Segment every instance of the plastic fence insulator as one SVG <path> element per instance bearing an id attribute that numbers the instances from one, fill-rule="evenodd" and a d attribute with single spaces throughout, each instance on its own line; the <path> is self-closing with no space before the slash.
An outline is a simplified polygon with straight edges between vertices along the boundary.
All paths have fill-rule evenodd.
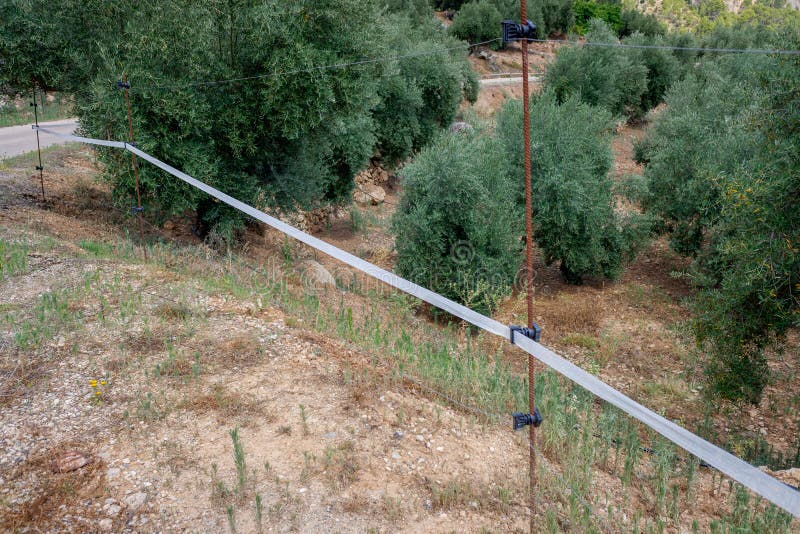
<path id="1" fill-rule="evenodd" d="M 530 20 L 526 20 L 525 24 L 521 24 L 517 23 L 512 20 L 505 20 L 501 22 L 502 32 L 502 39 L 503 43 L 506 43 L 521 39 L 534 39 L 536 36 L 536 32 L 537 26 Z"/>
<path id="2" fill-rule="evenodd" d="M 513 426 L 513 430 L 518 430 L 526 426 L 531 425 L 537 428 L 542 424 L 543 420 L 537 406 L 534 410 L 534 414 L 529 414 L 518 412 L 512 413 Z"/>
<path id="3" fill-rule="evenodd" d="M 542 329 L 536 322 L 532 323 L 532 328 L 523 327 L 519 326 L 509 326 L 510 334 L 509 340 L 513 344 L 515 344 L 515 334 L 518 333 L 521 335 L 538 342 L 540 341 Z"/>

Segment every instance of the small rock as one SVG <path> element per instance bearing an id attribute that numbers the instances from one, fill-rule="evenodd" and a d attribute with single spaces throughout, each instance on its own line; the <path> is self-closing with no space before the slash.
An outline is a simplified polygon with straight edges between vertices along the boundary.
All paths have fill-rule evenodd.
<path id="1" fill-rule="evenodd" d="M 106 511 L 107 515 L 113 517 L 117 516 L 120 512 L 122 507 L 116 504 L 111 504 L 106 507 Z"/>
<path id="2" fill-rule="evenodd" d="M 436 446 L 436 451 L 438 452 L 442 452 L 444 451 L 444 447 L 442 446 L 438 446 L 437 448 Z"/>
<path id="3" fill-rule="evenodd" d="M 470 133 L 473 131 L 473 127 L 469 123 L 463 122 L 453 122 L 449 128 L 449 132 L 454 133 Z"/>
<path id="4" fill-rule="evenodd" d="M 401 459 L 401 455 L 397 452 L 393 452 L 392 454 L 392 458 L 396 460 L 397 460 Z"/>
<path id="5" fill-rule="evenodd" d="M 107 518 L 100 521 L 98 527 L 99 525 L 100 530 L 104 531 L 108 531 L 112 530 L 113 526 L 113 521 Z"/>
<path id="6" fill-rule="evenodd" d="M 119 476 L 120 472 L 120 469 L 116 468 L 109 468 L 106 473 L 106 478 L 109 479 L 113 479 Z"/>
<path id="7" fill-rule="evenodd" d="M 415 436 L 415 438 L 418 442 L 422 442 L 424 441 L 424 437 L 423 436 L 418 434 L 418 435 Z"/>
<path id="8" fill-rule="evenodd" d="M 424 508 L 427 510 L 431 510 L 432 508 L 432 502 L 430 499 L 426 499 L 424 503 Z"/>
<path id="9" fill-rule="evenodd" d="M 398 430 L 394 432 L 393 437 L 395 439 L 401 439 L 404 435 L 404 433 L 402 431 Z"/>
<path id="10" fill-rule="evenodd" d="M 307 488 L 303 487 L 298 490 L 300 494 L 301 493 L 305 493 L 307 490 Z"/>
<path id="11" fill-rule="evenodd" d="M 51 468 L 54 473 L 65 473 L 79 469 L 85 466 L 91 462 L 91 458 L 77 451 L 67 451 L 57 458 L 54 459 L 51 464 Z"/>
<path id="12" fill-rule="evenodd" d="M 123 499 L 124 502 L 130 510 L 134 511 L 141 507 L 145 503 L 147 499 L 147 494 L 142 492 L 138 492 L 127 496 Z"/>
<path id="13" fill-rule="evenodd" d="M 302 272 L 303 284 L 306 289 L 318 289 L 325 286 L 335 287 L 336 283 L 335 279 L 331 273 L 323 266 L 319 263 L 313 260 L 306 260 L 302 265 L 303 269 Z"/>

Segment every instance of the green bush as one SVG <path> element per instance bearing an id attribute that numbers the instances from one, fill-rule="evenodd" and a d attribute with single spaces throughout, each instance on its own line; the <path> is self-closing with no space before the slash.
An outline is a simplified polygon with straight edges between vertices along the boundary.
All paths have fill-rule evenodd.
<path id="1" fill-rule="evenodd" d="M 620 37 L 625 37 L 638 32 L 646 36 L 654 37 L 657 36 L 667 37 L 667 31 L 666 27 L 654 14 L 646 14 L 634 9 L 626 9 L 621 11 L 621 26 L 618 32 Z"/>
<path id="2" fill-rule="evenodd" d="M 448 31 L 454 36 L 471 43 L 481 42 L 496 38 L 501 35 L 501 23 L 503 17 L 491 0 L 473 0 L 462 6 L 454 18 Z M 492 48 L 499 48 L 500 42 L 492 43 Z"/>
<path id="3" fill-rule="evenodd" d="M 404 194 L 393 220 L 393 228 L 396 235 L 397 269 L 402 276 L 482 312 L 491 313 L 500 298 L 510 291 L 521 259 L 520 250 L 521 217 L 514 205 L 514 195 L 506 177 L 504 155 L 494 139 L 481 132 L 467 133 L 442 134 L 402 170 Z"/>
<path id="4" fill-rule="evenodd" d="M 539 38 L 545 38 L 553 34 L 564 35 L 571 30 L 575 23 L 575 16 L 572 8 L 573 0 L 533 0 L 528 3 L 528 10 L 529 18 L 537 24 Z"/>
<path id="5" fill-rule="evenodd" d="M 647 91 L 647 67 L 640 62 L 636 54 L 631 54 L 629 50 L 603 46 L 584 45 L 575 47 L 561 47 L 558 51 L 555 60 L 545 73 L 544 86 L 555 94 L 560 101 L 564 101 L 573 95 L 577 95 L 586 103 L 605 108 L 615 115 L 623 115 L 629 118 L 637 118 L 643 114 L 642 97 Z M 590 22 L 590 29 L 585 36 L 588 43 L 617 43 L 616 37 L 606 23 L 595 19 Z"/>
<path id="6" fill-rule="evenodd" d="M 611 132 L 611 115 L 605 110 L 591 106 L 571 95 L 561 105 L 551 92 L 531 100 L 531 136 L 534 141 L 531 149 L 535 239 L 547 264 L 560 261 L 562 273 L 568 281 L 579 283 L 584 276 L 605 276 L 613 278 L 619 274 L 623 260 L 635 250 L 635 244 L 626 242 L 623 235 L 623 224 L 613 207 L 612 194 L 612 181 L 608 174 L 612 163 L 610 144 Z M 521 175 L 523 156 L 520 150 L 522 135 L 522 103 L 510 100 L 498 114 L 497 131 L 504 148 L 508 163 L 520 185 L 514 188 L 517 192 L 523 191 Z M 517 203 L 524 205 L 522 197 L 518 196 Z M 632 238 L 638 232 L 630 231 Z"/>
<path id="7" fill-rule="evenodd" d="M 770 376 L 764 352 L 768 347 L 778 351 L 787 329 L 800 325 L 798 306 L 800 289 L 800 212 L 797 208 L 797 193 L 800 189 L 800 97 L 796 90 L 800 81 L 800 62 L 797 58 L 738 55 L 705 60 L 699 68 L 669 90 L 666 110 L 660 115 L 640 149 L 640 157 L 648 163 L 645 172 L 649 191 L 643 206 L 663 220 L 662 227 L 670 233 L 675 250 L 695 257 L 689 273 L 699 290 L 694 305 L 695 312 L 694 329 L 699 344 L 709 351 L 707 370 L 713 386 L 710 391 L 725 398 L 758 402 Z"/>
<path id="8" fill-rule="evenodd" d="M 644 65 L 647 70 L 647 87 L 641 98 L 640 108 L 644 111 L 650 110 L 660 103 L 669 87 L 678 79 L 680 71 L 680 64 L 670 50 L 654 48 L 632 48 L 625 51 L 633 62 Z M 648 37 L 640 33 L 636 33 L 622 40 L 624 44 L 639 46 L 668 46 L 662 36 Z"/>
<path id="9" fill-rule="evenodd" d="M 594 0 L 576 0 L 572 7 L 575 19 L 575 24 L 574 28 L 576 32 L 582 35 L 589 29 L 589 24 L 592 19 L 604 20 L 614 32 L 619 33 L 623 27 L 623 21 L 621 15 L 621 7 L 618 3 L 598 2 Z"/>

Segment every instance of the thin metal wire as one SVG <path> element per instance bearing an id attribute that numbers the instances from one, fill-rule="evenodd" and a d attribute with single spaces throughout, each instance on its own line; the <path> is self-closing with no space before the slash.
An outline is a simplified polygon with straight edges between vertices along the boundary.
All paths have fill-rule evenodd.
<path id="1" fill-rule="evenodd" d="M 676 51 L 685 51 L 708 52 L 720 53 L 759 54 L 800 55 L 800 50 L 773 49 L 739 48 L 718 48 L 696 47 L 688 47 L 665 45 L 641 45 L 622 43 L 606 43 L 587 41 L 575 41 L 551 39 L 515 38 L 511 41 L 523 41 L 539 43 L 550 43 L 563 45 L 582 46 L 591 46 L 621 48 L 642 49 L 654 49 Z"/>
<path id="2" fill-rule="evenodd" d="M 165 90 L 177 90 L 189 87 L 204 87 L 256 80 L 275 77 L 288 76 L 330 70 L 342 69 L 361 65 L 381 63 L 393 61 L 446 53 L 485 45 L 500 41 L 500 37 L 476 43 L 466 43 L 458 46 L 408 54 L 367 59 L 358 61 L 310 67 L 306 68 L 287 71 L 279 71 L 250 76 L 218 80 L 202 81 L 180 84 L 144 86 L 138 86 L 131 91 L 138 92 Z"/>

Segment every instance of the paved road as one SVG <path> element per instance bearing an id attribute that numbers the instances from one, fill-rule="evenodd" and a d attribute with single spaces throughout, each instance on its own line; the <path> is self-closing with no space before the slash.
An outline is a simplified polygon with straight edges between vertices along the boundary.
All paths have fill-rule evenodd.
<path id="1" fill-rule="evenodd" d="M 36 132 L 32 130 L 31 125 L 23 125 L 0 128 L 0 159 L 15 156 L 36 150 Z M 65 119 L 60 121 L 44 122 L 40 123 L 40 126 L 62 133 L 73 133 L 77 126 L 77 119 Z M 42 148 L 49 146 L 68 142 L 61 138 L 40 132 L 40 142 Z"/>

